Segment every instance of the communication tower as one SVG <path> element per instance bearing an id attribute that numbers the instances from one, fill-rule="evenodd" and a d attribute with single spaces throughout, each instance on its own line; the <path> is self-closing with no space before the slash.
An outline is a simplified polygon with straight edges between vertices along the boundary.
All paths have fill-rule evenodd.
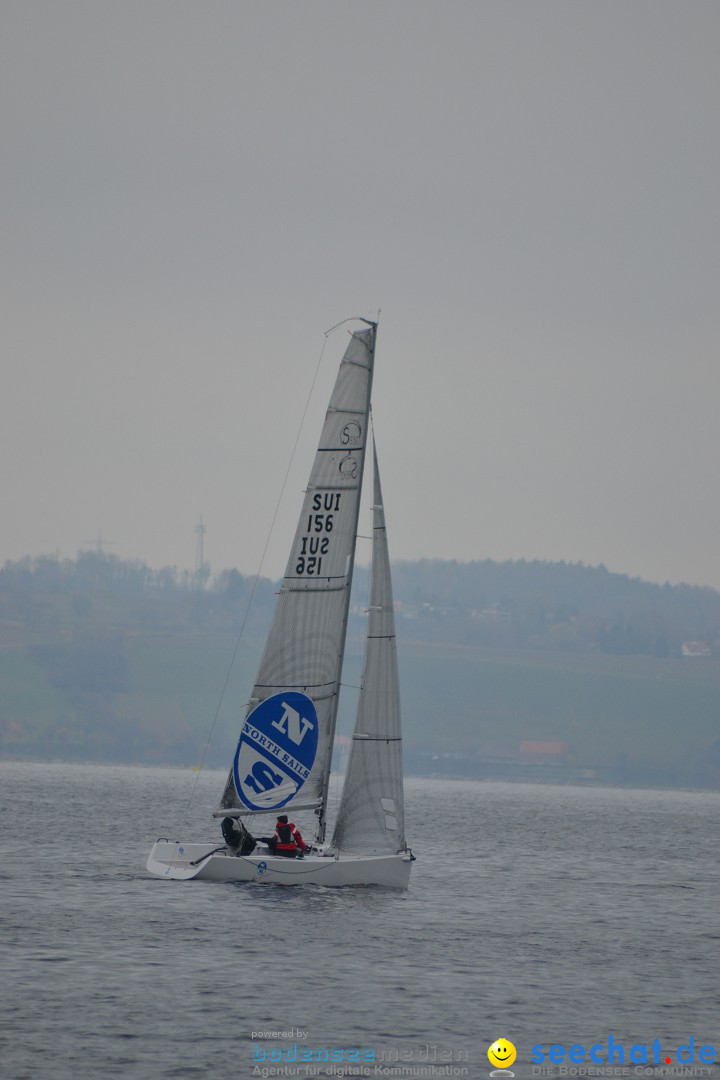
<path id="1" fill-rule="evenodd" d="M 206 530 L 201 516 L 194 529 L 196 536 L 196 552 L 195 557 L 194 580 L 195 587 L 200 590 L 204 589 L 205 582 L 208 575 L 204 560 L 204 537 Z"/>

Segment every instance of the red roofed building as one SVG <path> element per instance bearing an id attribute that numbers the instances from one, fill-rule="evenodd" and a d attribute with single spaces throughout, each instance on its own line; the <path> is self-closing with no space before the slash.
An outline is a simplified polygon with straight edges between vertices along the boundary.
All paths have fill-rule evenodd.
<path id="1" fill-rule="evenodd" d="M 532 758 L 547 761 L 551 759 L 557 760 L 565 762 L 570 754 L 570 744 L 563 741 L 535 741 L 523 740 L 520 744 L 519 751 L 521 755 Z"/>

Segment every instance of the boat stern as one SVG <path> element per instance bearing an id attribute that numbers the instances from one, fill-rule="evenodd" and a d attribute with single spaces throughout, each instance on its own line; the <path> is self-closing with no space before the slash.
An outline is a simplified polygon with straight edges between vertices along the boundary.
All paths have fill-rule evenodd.
<path id="1" fill-rule="evenodd" d="M 186 844 L 179 841 L 171 841 L 159 838 L 153 846 L 147 861 L 147 868 L 149 872 L 157 876 L 178 880 L 186 880 L 197 876 L 206 858 L 216 850 L 211 848 L 209 844 L 200 844 L 196 843 Z"/>

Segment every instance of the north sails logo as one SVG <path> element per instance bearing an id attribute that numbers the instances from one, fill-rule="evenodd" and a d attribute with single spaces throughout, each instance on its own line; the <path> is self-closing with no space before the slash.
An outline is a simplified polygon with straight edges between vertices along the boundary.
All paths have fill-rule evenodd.
<path id="1" fill-rule="evenodd" d="M 267 698 L 249 715 L 243 726 L 234 761 L 233 774 L 238 797 L 244 805 L 253 810 L 270 810 L 280 808 L 294 797 L 309 777 L 317 753 L 318 743 L 318 721 L 314 703 L 307 695 L 291 691 Z"/>

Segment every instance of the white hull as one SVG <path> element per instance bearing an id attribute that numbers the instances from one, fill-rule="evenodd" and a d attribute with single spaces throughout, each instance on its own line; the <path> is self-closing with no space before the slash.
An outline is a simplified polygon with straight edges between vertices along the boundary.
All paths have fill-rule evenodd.
<path id="1" fill-rule="evenodd" d="M 334 887 L 369 885 L 401 889 L 407 889 L 413 857 L 408 853 L 385 855 L 344 854 L 339 857 L 327 855 L 308 855 L 301 859 L 293 859 L 275 856 L 257 849 L 251 856 L 238 856 L 230 854 L 228 848 L 208 855 L 209 845 L 193 843 L 189 844 L 158 840 L 153 847 L 147 862 L 147 869 L 155 875 L 176 880 L 236 881 L 288 885 L 313 884 Z"/>

